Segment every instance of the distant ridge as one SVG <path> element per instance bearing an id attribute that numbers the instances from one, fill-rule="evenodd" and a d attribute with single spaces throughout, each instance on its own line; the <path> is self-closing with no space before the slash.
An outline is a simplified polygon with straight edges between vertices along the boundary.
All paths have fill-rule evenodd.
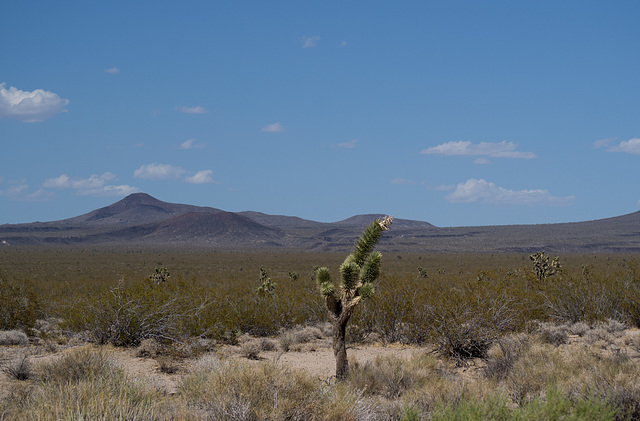
<path id="1" fill-rule="evenodd" d="M 103 244 L 111 246 L 146 247 L 202 247 L 220 250 L 242 250 L 265 249 L 305 251 L 345 251 L 351 248 L 364 226 L 384 214 L 357 215 L 338 222 L 326 223 L 307 220 L 294 216 L 272 215 L 251 211 L 234 213 L 214 208 L 164 202 L 144 193 L 134 193 L 117 202 L 82 215 L 59 221 L 0 225 L 0 247 L 27 245 L 74 245 Z M 550 253 L 640 253 L 640 211 L 629 214 L 599 220 L 562 224 L 520 225 L 439 228 L 427 222 L 396 218 L 391 228 L 383 237 L 379 246 L 382 251 L 425 253 L 527 253 L 544 250 Z"/>

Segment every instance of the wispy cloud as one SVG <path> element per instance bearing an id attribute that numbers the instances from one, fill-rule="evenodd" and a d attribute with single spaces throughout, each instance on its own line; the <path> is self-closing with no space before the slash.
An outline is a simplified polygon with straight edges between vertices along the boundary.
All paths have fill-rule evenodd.
<path id="1" fill-rule="evenodd" d="M 203 170 L 196 173 L 196 174 L 190 177 L 185 177 L 184 181 L 195 184 L 201 184 L 218 183 L 212 178 L 213 172 L 212 170 Z"/>
<path id="2" fill-rule="evenodd" d="M 546 190 L 541 189 L 525 190 L 513 190 L 500 187 L 493 183 L 482 179 L 470 179 L 465 182 L 459 184 L 455 187 L 453 192 L 446 196 L 446 200 L 452 203 L 485 203 L 497 205 L 534 205 L 557 206 L 566 206 L 572 204 L 575 199 L 574 196 L 561 197 L 553 196 Z"/>
<path id="3" fill-rule="evenodd" d="M 261 128 L 261 131 L 266 132 L 275 133 L 282 132 L 286 131 L 286 129 L 278 120 L 278 122 L 271 124 L 265 126 Z"/>
<path id="4" fill-rule="evenodd" d="M 186 106 L 182 106 L 178 108 L 178 111 L 189 114 L 205 114 L 208 112 L 201 106 L 188 107 Z"/>
<path id="5" fill-rule="evenodd" d="M 22 201 L 31 202 L 48 200 L 53 197 L 53 193 L 50 192 L 43 189 L 39 189 L 32 192 L 25 180 L 19 180 L 17 181 L 11 181 L 7 182 L 7 187 L 3 188 L 0 188 L 0 197 L 4 197 L 13 201 Z"/>
<path id="6" fill-rule="evenodd" d="M 631 154 L 640 154 L 640 138 L 633 138 L 627 141 L 622 141 L 616 145 L 610 145 L 617 139 L 613 138 L 604 139 L 594 142 L 594 147 L 599 148 L 606 148 L 606 152 L 619 152 Z"/>
<path id="7" fill-rule="evenodd" d="M 13 87 L 6 89 L 4 83 L 0 83 L 0 118 L 13 118 L 25 122 L 40 122 L 52 117 L 61 112 L 67 111 L 64 109 L 69 103 L 69 99 L 64 99 L 52 92 L 41 89 L 37 89 L 33 91 L 23 91 Z"/>
<path id="8" fill-rule="evenodd" d="M 172 180 L 177 179 L 187 171 L 182 168 L 166 164 L 151 163 L 153 164 L 145 164 L 136 170 L 134 172 L 134 178 L 137 178 L 151 180 Z"/>
<path id="9" fill-rule="evenodd" d="M 469 141 L 452 141 L 422 150 L 420 154 L 427 154 L 453 156 L 486 156 L 496 158 L 518 158 L 531 159 L 537 156 L 531 152 L 522 152 L 516 151 L 517 145 L 512 142 L 503 141 L 495 143 L 493 142 L 482 142 L 478 144 L 474 144 Z"/>
<path id="10" fill-rule="evenodd" d="M 110 74 L 119 74 L 120 72 L 120 71 L 117 67 L 114 67 L 106 69 L 103 71 Z"/>
<path id="11" fill-rule="evenodd" d="M 358 142 L 358 139 L 353 139 L 347 142 L 337 144 L 337 147 L 342 148 L 346 148 L 350 149 L 351 148 L 355 148 Z"/>
<path id="12" fill-rule="evenodd" d="M 196 139 L 192 138 L 187 140 L 183 142 L 180 146 L 181 149 L 195 149 L 204 148 L 205 146 L 204 144 L 196 143 Z"/>
<path id="13" fill-rule="evenodd" d="M 311 48 L 316 47 L 320 39 L 320 36 L 301 36 L 300 39 L 303 48 Z"/>
<path id="14" fill-rule="evenodd" d="M 112 172 L 106 172 L 101 175 L 92 175 L 87 178 L 73 178 L 65 174 L 45 180 L 43 184 L 43 188 L 66 189 L 71 189 L 76 191 L 78 195 L 103 196 L 123 196 L 140 191 L 137 187 L 126 185 L 115 185 L 107 183 L 118 179 Z"/>
<path id="15" fill-rule="evenodd" d="M 418 184 L 418 182 L 414 180 L 407 179 L 399 177 L 397 177 L 391 181 L 392 184 L 397 185 L 414 185 Z"/>

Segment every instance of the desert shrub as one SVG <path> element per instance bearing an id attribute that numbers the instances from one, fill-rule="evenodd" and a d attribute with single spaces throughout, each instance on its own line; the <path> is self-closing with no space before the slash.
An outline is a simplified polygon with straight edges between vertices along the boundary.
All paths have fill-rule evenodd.
<path id="1" fill-rule="evenodd" d="M 262 341 L 254 339 L 246 342 L 242 343 L 241 347 L 240 352 L 242 356 L 248 359 L 255 360 L 259 360 L 259 354 L 262 350 Z"/>
<path id="2" fill-rule="evenodd" d="M 99 344 L 109 344 L 126 347 L 137 346 L 145 339 L 154 339 L 160 342 L 177 342 L 193 333 L 201 333 L 206 327 L 195 325 L 194 321 L 211 302 L 207 295 L 186 284 L 164 282 L 157 284 L 152 279 L 126 285 L 121 281 L 115 286 L 93 296 L 88 297 L 82 302 L 71 307 L 65 323 L 66 328 L 87 333 L 90 340 Z"/>
<path id="3" fill-rule="evenodd" d="M 548 308 L 550 317 L 557 321 L 571 323 L 583 322 L 592 323 L 609 319 L 625 319 L 625 311 L 629 312 L 629 308 L 625 306 L 625 301 L 628 305 L 631 301 L 626 298 L 630 292 L 628 287 L 621 279 L 614 277 L 599 278 L 591 274 L 587 277 L 576 277 L 566 274 L 561 281 L 553 284 L 545 291 L 545 304 Z"/>
<path id="4" fill-rule="evenodd" d="M 42 314 L 41 303 L 35 291 L 31 282 L 24 280 L 19 281 L 6 279 L 0 274 L 0 330 L 6 330 L 21 329 L 30 332 L 35 325 L 36 321 Z"/>
<path id="5" fill-rule="evenodd" d="M 439 305 L 432 305 L 428 309 L 429 336 L 440 353 L 456 360 L 460 364 L 471 358 L 480 358 L 485 357 L 487 351 L 497 339 L 516 327 L 516 319 L 511 300 L 505 297 L 489 297 L 482 294 L 475 296 L 475 300 L 470 300 L 471 297 L 454 292 L 442 297 Z"/>
<path id="6" fill-rule="evenodd" d="M 565 324 L 556 324 L 549 322 L 541 322 L 536 329 L 536 331 L 543 342 L 558 346 L 567 343 L 569 339 L 569 335 L 568 333 L 569 327 Z"/>
<path id="7" fill-rule="evenodd" d="M 27 335 L 23 331 L 19 330 L 11 330 L 7 331 L 0 331 L 0 345 L 27 345 L 29 341 Z"/>

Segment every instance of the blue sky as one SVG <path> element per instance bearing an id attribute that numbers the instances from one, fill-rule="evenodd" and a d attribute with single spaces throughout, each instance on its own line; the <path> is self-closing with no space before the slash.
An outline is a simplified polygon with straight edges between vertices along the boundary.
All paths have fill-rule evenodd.
<path id="1" fill-rule="evenodd" d="M 640 2 L 634 1 L 338 1 L 60 1 L 7 2 L 2 8 L 0 76 L 0 224 L 64 219 L 106 206 L 134 192 L 146 192 L 164 201 L 217 207 L 229 211 L 252 210 L 329 222 L 364 213 L 384 213 L 446 226 L 552 223 L 598 219 L 634 212 L 640 208 Z"/>

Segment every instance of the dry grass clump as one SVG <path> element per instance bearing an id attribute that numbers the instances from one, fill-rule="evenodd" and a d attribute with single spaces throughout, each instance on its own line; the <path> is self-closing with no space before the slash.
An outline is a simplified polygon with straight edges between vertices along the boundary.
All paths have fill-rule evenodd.
<path id="1" fill-rule="evenodd" d="M 500 339 L 487 351 L 486 365 L 484 369 L 485 375 L 489 378 L 500 380 L 504 379 L 509 373 L 514 366 L 516 362 L 520 357 L 531 345 L 531 339 L 529 335 L 523 334 L 513 334 Z"/>
<path id="2" fill-rule="evenodd" d="M 23 331 L 19 330 L 11 330 L 7 331 L 0 331 L 0 346 L 15 345 L 21 345 L 23 346 L 29 343 L 28 337 Z"/>
<path id="3" fill-rule="evenodd" d="M 142 381 L 133 380 L 126 376 L 122 370 L 112 364 L 106 352 L 87 347 L 64 353 L 61 357 L 41 364 L 34 369 L 40 381 L 24 391 L 23 398 L 19 400 L 2 402 L 2 414 L 8 419 L 22 420 L 39 419 L 113 419 L 144 420 L 153 419 L 154 407 L 159 400 L 159 393 Z"/>
<path id="4" fill-rule="evenodd" d="M 0 371 L 4 372 L 11 378 L 18 380 L 29 380 L 32 376 L 32 367 L 31 363 L 28 359 L 29 355 L 25 353 L 25 354 L 11 361 L 3 363 L 0 367 Z"/>
<path id="5" fill-rule="evenodd" d="M 184 377 L 179 387 L 179 398 L 184 400 L 188 409 L 198 408 L 201 419 L 248 420 L 330 420 L 351 420 L 372 419 L 364 416 L 373 412 L 364 402 L 360 394 L 343 385 L 335 385 L 317 380 L 302 372 L 288 370 L 269 362 L 263 362 L 257 365 L 244 362 L 240 360 L 229 360 L 221 361 L 209 356 L 195 365 L 192 372 Z"/>
<path id="6" fill-rule="evenodd" d="M 372 361 L 361 365 L 356 362 L 352 365 L 348 381 L 352 388 L 363 391 L 364 395 L 378 395 L 390 399 L 397 399 L 407 391 L 419 387 L 431 373 L 432 362 L 427 360 L 434 357 L 416 356 L 409 360 L 391 356 L 378 356 Z"/>

